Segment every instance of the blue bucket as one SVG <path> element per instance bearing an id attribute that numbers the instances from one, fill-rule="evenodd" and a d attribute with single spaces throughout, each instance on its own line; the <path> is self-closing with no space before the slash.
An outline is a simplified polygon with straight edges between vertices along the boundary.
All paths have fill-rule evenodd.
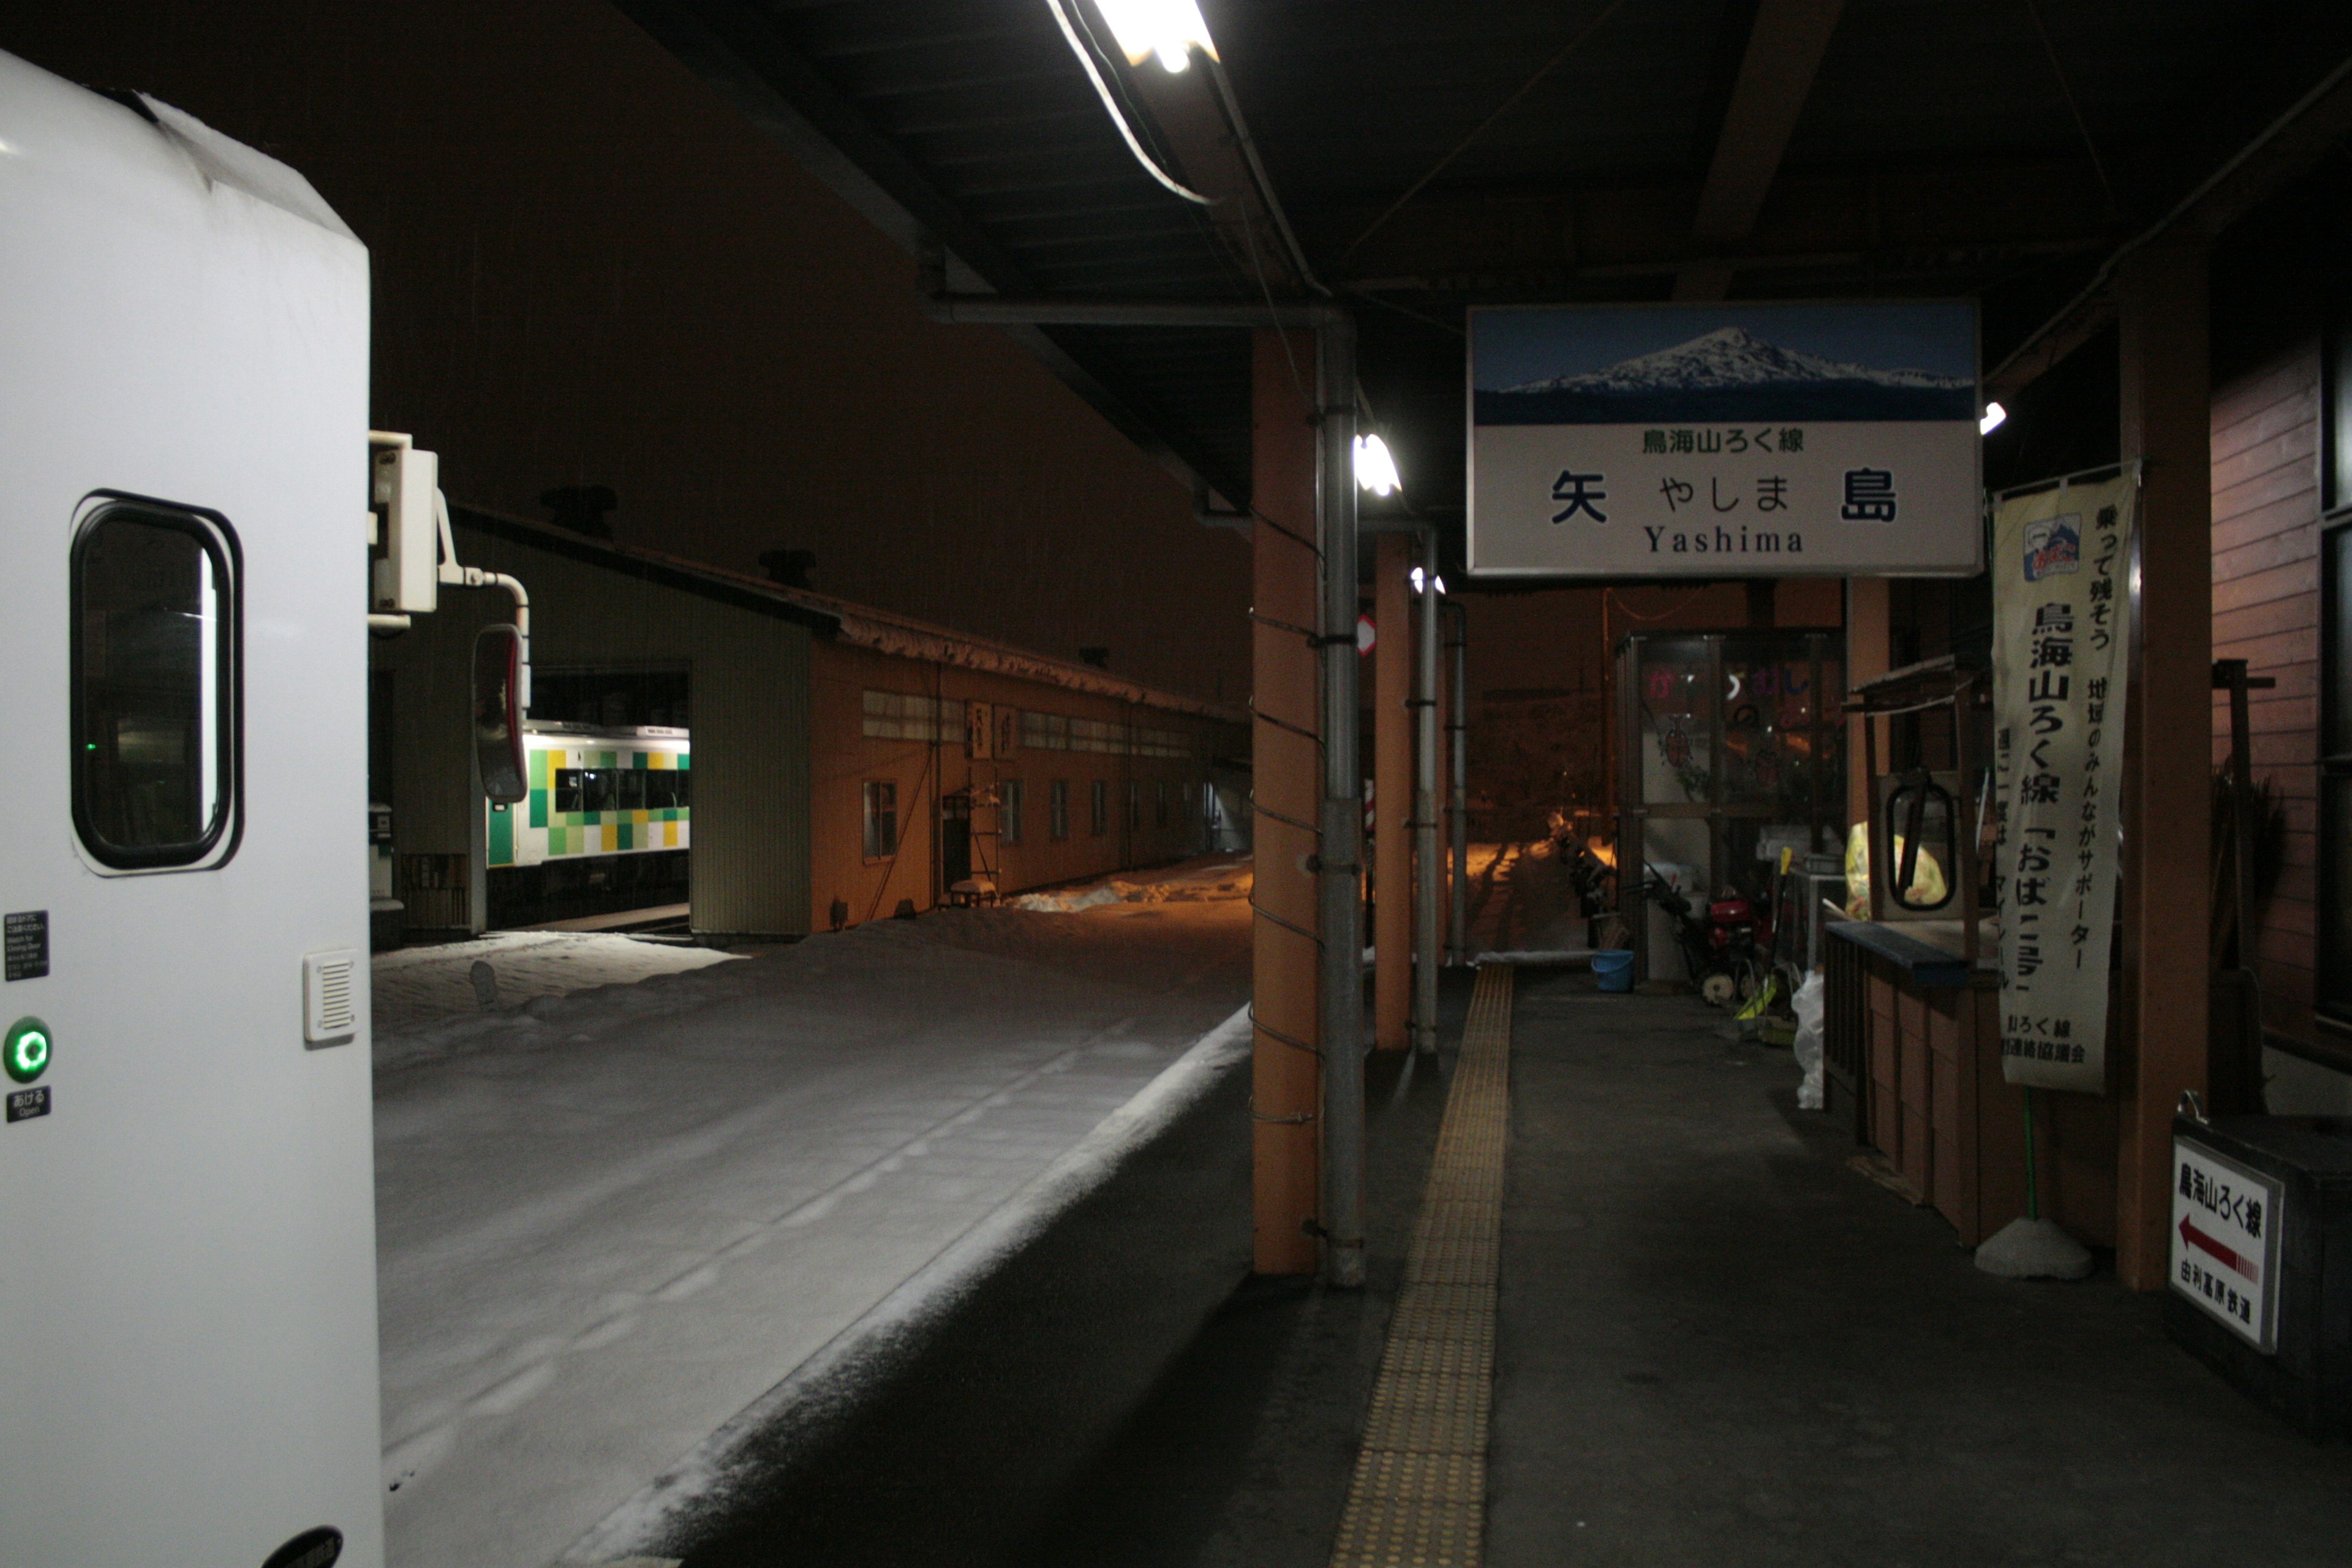
<path id="1" fill-rule="evenodd" d="M 1633 989 L 1633 964 L 1634 954 L 1631 950 L 1597 950 L 1592 954 L 1591 966 L 1597 980 L 1598 989 L 1604 992 L 1627 993 Z"/>

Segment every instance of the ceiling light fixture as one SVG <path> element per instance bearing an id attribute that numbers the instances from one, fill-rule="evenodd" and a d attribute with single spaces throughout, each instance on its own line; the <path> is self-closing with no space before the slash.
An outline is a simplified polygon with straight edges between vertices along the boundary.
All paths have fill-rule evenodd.
<path id="1" fill-rule="evenodd" d="M 1986 405 L 1979 421 L 1980 436 L 1988 436 L 2005 422 L 2008 414 L 2001 405 L 1996 401 Z"/>
<path id="2" fill-rule="evenodd" d="M 1097 6 L 1131 66 L 1139 65 L 1148 56 L 1156 56 L 1164 69 L 1174 75 L 1189 68 L 1191 49 L 1197 47 L 1213 60 L 1219 58 L 1196 0 L 1097 0 Z"/>
<path id="3" fill-rule="evenodd" d="M 1353 466 L 1360 487 L 1384 498 L 1401 488 L 1401 480 L 1391 455 L 1384 441 L 1378 434 L 1358 436 L 1354 441 Z"/>
<path id="4" fill-rule="evenodd" d="M 1063 0 L 1047 0 L 1071 50 L 1075 54 L 1134 158 L 1159 184 L 1176 195 L 1202 205 L 1212 205 L 1213 199 L 1180 184 L 1146 153 L 1106 83 L 1093 56 L 1069 17 Z M 1140 62 L 1142 54 L 1129 54 L 1130 63 Z M 1208 48 L 1204 26 L 1200 31 L 1203 47 Z M 1121 47 L 1126 47 L 1125 37 L 1121 35 Z"/>

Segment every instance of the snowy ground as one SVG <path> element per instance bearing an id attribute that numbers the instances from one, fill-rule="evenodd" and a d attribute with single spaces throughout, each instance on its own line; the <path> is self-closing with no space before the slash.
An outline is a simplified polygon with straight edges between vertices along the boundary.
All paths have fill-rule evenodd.
<path id="1" fill-rule="evenodd" d="M 876 923 L 763 954 L 480 1015 L 458 965 L 464 1011 L 385 1029 L 378 1040 L 377 1142 L 388 1521 L 395 1565 L 541 1568 L 963 1238 L 1001 1228 L 1011 1200 L 1246 1000 L 1249 916 L 1230 860 L 1150 881 L 1204 889 L 1064 913 L 992 909 Z"/>

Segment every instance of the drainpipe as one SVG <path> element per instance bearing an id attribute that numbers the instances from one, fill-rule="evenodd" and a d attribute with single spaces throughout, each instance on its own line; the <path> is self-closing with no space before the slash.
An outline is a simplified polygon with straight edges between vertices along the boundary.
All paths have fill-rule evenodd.
<path id="1" fill-rule="evenodd" d="M 1466 605 L 1455 600 L 1444 604 L 1454 624 L 1448 644 L 1452 658 L 1452 702 L 1449 718 L 1452 789 L 1449 803 L 1453 866 L 1449 929 L 1451 965 L 1462 965 L 1469 962 L 1466 769 Z"/>
<path id="2" fill-rule="evenodd" d="M 1321 1203 L 1326 1279 L 1336 1287 L 1361 1287 L 1365 1278 L 1364 1205 L 1365 1137 L 1361 875 L 1361 795 L 1358 701 L 1358 489 L 1353 472 L 1356 338 L 1353 320 L 1338 314 L 1318 330 L 1318 542 L 1323 574 L 1318 637 L 1322 670 L 1325 792 L 1318 856 L 1323 1121 Z"/>
<path id="3" fill-rule="evenodd" d="M 1409 704 L 1414 715 L 1415 771 L 1412 826 L 1416 874 L 1413 918 L 1413 1003 L 1412 1026 L 1412 1047 L 1423 1056 L 1435 1053 L 1440 922 L 1438 845 L 1436 812 L 1438 723 L 1437 715 L 1441 597 L 1438 585 L 1438 542 L 1433 529 L 1423 533 L 1421 601 L 1415 626 L 1417 646 Z"/>

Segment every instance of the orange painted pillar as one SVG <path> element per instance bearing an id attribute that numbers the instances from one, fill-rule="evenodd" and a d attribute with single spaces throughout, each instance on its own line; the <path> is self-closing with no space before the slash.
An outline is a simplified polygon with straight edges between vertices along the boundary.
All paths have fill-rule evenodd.
<path id="1" fill-rule="evenodd" d="M 1310 390 L 1299 387 L 1291 365 L 1316 365 L 1312 334 L 1294 334 L 1286 354 L 1281 334 L 1261 330 L 1254 342 L 1254 510 L 1261 520 L 1253 527 L 1253 821 L 1255 850 L 1253 1131 L 1255 1269 L 1263 1274 L 1311 1274 L 1319 1268 L 1319 1245 L 1307 1227 L 1320 1204 L 1318 894 L 1313 870 L 1322 796 L 1318 659 L 1309 637 L 1318 619 L 1317 444 Z"/>
<path id="2" fill-rule="evenodd" d="M 1413 794 L 1413 761 L 1409 690 L 1413 652 L 1412 602 L 1408 574 L 1414 561 L 1411 536 L 1385 532 L 1377 537 L 1373 604 L 1377 637 L 1374 652 L 1374 1043 L 1378 1049 L 1402 1050 L 1409 1047 L 1412 986 L 1412 842 L 1410 826 Z"/>
<path id="3" fill-rule="evenodd" d="M 2137 1290 L 2162 1289 L 2168 1267 L 2172 1113 L 2183 1089 L 2208 1089 L 2211 597 L 2210 417 L 2207 274 L 2204 252 L 2189 245 L 2152 245 L 2126 258 L 2116 275 L 2121 383 L 2121 456 L 2144 460 L 2137 530 L 2139 560 L 2126 740 L 2121 930 L 2116 1266 L 2119 1279 Z"/>

